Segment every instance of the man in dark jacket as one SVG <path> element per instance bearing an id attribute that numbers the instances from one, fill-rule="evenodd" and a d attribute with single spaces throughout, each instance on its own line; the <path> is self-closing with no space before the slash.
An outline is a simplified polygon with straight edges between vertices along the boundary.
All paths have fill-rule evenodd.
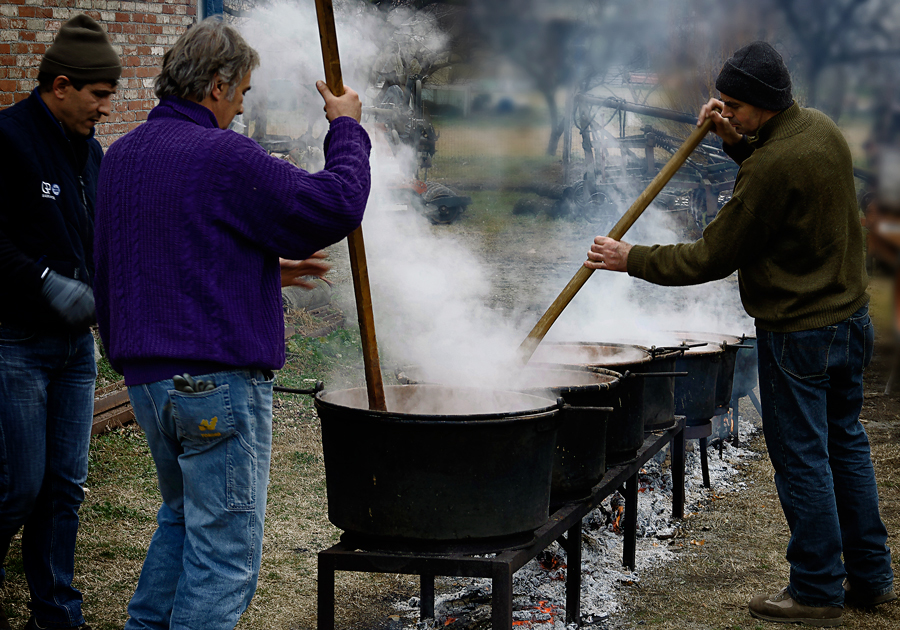
<path id="1" fill-rule="evenodd" d="M 96 372 L 93 338 L 89 329 L 95 318 L 92 291 L 94 202 L 102 149 L 93 137 L 95 124 L 110 113 L 110 105 L 121 71 L 120 61 L 101 26 L 87 15 L 78 15 L 65 22 L 39 65 L 38 86 L 29 97 L 0 113 L 0 181 L 5 197 L 0 207 L 0 271 L 5 283 L 0 305 L 0 565 L 7 554 L 12 537 L 22 528 L 22 560 L 31 595 L 31 617 L 26 628 L 84 628 L 81 593 L 72 586 L 79 507 L 84 497 L 82 485 L 86 480 Z M 0 629 L 9 624 L 0 618 Z"/>
<path id="2" fill-rule="evenodd" d="M 711 99 L 701 110 L 699 125 L 710 116 L 726 152 L 740 165 L 733 196 L 696 242 L 672 245 L 634 246 L 604 237 L 596 237 L 585 266 L 624 272 L 657 284 L 672 286 L 701 283 L 726 277 L 737 270 L 743 306 L 756 322 L 763 428 L 780 500 L 791 534 L 786 556 L 790 566 L 790 584 L 774 594 L 755 596 L 749 604 L 750 614 L 763 620 L 831 627 L 841 625 L 843 604 L 873 606 L 896 599 L 887 533 L 879 513 L 877 489 L 866 432 L 859 420 L 863 399 L 863 372 L 872 357 L 874 333 L 868 311 L 867 278 L 849 146 L 835 124 L 819 111 L 799 107 L 791 97 L 791 79 L 780 55 L 768 43 L 756 42 L 738 50 L 725 64 L 715 83 L 722 99 Z"/>

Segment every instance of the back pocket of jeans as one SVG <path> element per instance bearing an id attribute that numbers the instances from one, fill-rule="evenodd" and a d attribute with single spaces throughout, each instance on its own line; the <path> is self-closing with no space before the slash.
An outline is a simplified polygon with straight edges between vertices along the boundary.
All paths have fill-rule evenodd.
<path id="1" fill-rule="evenodd" d="M 779 334 L 782 339 L 782 345 L 779 364 L 783 370 L 797 378 L 810 378 L 825 375 L 828 365 L 829 355 L 838 327 L 826 327 L 813 330 Z"/>
<path id="2" fill-rule="evenodd" d="M 169 390 L 169 397 L 172 404 L 173 418 L 182 438 L 211 445 L 233 435 L 235 431 L 229 387 L 226 383 L 208 392 L 196 393 L 186 393 L 175 390 Z"/>
<path id="3" fill-rule="evenodd" d="M 231 403 L 229 384 L 223 384 L 208 392 L 196 393 L 185 393 L 173 390 L 169 392 L 173 416 L 186 450 L 191 450 L 193 455 L 210 457 L 210 474 L 214 476 L 225 475 L 226 507 L 229 511 L 247 511 L 255 509 L 256 469 L 256 458 L 252 441 L 247 439 L 252 433 L 241 414 L 236 414 Z M 224 467 L 221 462 L 224 457 Z"/>

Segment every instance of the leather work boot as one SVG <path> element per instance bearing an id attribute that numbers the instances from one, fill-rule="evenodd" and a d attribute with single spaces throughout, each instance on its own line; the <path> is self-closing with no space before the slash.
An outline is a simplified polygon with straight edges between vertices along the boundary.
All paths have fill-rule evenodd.
<path id="1" fill-rule="evenodd" d="M 885 593 L 874 595 L 864 593 L 852 588 L 848 580 L 844 579 L 843 585 L 845 596 L 845 604 L 852 607 L 865 608 L 877 606 L 898 599 L 893 587 Z"/>
<path id="2" fill-rule="evenodd" d="M 817 607 L 807 606 L 793 600 L 786 587 L 774 595 L 757 595 L 748 603 L 751 616 L 768 621 L 784 623 L 799 623 L 819 627 L 836 627 L 842 625 L 842 608 L 829 606 Z"/>

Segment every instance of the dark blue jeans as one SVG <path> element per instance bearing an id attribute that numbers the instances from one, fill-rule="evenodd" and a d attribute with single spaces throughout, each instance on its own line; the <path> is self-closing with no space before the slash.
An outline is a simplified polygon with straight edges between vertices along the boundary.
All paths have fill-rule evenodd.
<path id="1" fill-rule="evenodd" d="M 836 325 L 792 333 L 774 333 L 757 328 L 760 396 L 766 445 L 775 471 L 775 484 L 791 533 L 786 556 L 790 566 L 789 592 L 795 600 L 810 606 L 842 606 L 844 598 L 842 583 L 846 576 L 859 594 L 881 594 L 891 589 L 893 577 L 886 529 L 880 517 L 877 490 L 867 434 L 858 419 L 863 401 L 863 372 L 873 356 L 874 330 L 866 306 Z"/>
<path id="2" fill-rule="evenodd" d="M 81 593 L 72 586 L 79 508 L 84 498 L 83 485 L 87 477 L 96 370 L 93 339 L 90 333 L 75 335 L 48 335 L 0 326 L 0 551 L 5 550 L 10 540 L 22 526 L 22 559 L 31 594 L 31 613 L 43 628 L 69 628 L 83 623 Z"/>

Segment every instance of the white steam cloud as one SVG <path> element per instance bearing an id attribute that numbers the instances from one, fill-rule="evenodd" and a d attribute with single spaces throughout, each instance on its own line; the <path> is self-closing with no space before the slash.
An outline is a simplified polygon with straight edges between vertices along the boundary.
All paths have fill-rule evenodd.
<path id="1" fill-rule="evenodd" d="M 373 137 L 373 190 L 363 225 L 379 349 L 393 365 L 416 365 L 428 379 L 450 384 L 503 387 L 520 343 L 585 258 L 596 228 L 587 226 L 566 245 L 571 253 L 555 270 L 555 282 L 540 283 L 526 274 L 512 281 L 533 289 L 532 294 L 513 309 L 490 308 L 493 274 L 471 248 L 445 231 L 396 208 L 408 200 L 396 192 L 402 178 L 415 173 L 415 157 L 410 150 L 394 155 L 384 140 Z M 656 287 L 622 274 L 597 271 L 547 335 L 549 340 L 594 341 L 641 340 L 656 344 L 659 330 L 690 330 L 738 335 L 752 332 L 752 324 L 740 306 L 735 279 L 685 289 Z M 254 89 L 247 98 L 282 98 L 297 106 L 298 133 L 323 124 L 322 103 L 313 83 L 324 75 L 314 3 L 310 0 L 301 3 L 268 5 L 237 24 L 248 41 L 261 55 L 262 65 L 254 74 Z M 339 5 L 336 17 L 344 83 L 361 93 L 365 105 L 375 105 L 371 77 L 398 68 L 401 48 L 410 43 L 436 51 L 446 44 L 433 19 L 400 11 L 382 12 L 364 3 Z M 681 240 L 661 213 L 649 209 L 624 240 L 648 244 Z M 533 247 L 547 247 L 539 239 Z"/>

